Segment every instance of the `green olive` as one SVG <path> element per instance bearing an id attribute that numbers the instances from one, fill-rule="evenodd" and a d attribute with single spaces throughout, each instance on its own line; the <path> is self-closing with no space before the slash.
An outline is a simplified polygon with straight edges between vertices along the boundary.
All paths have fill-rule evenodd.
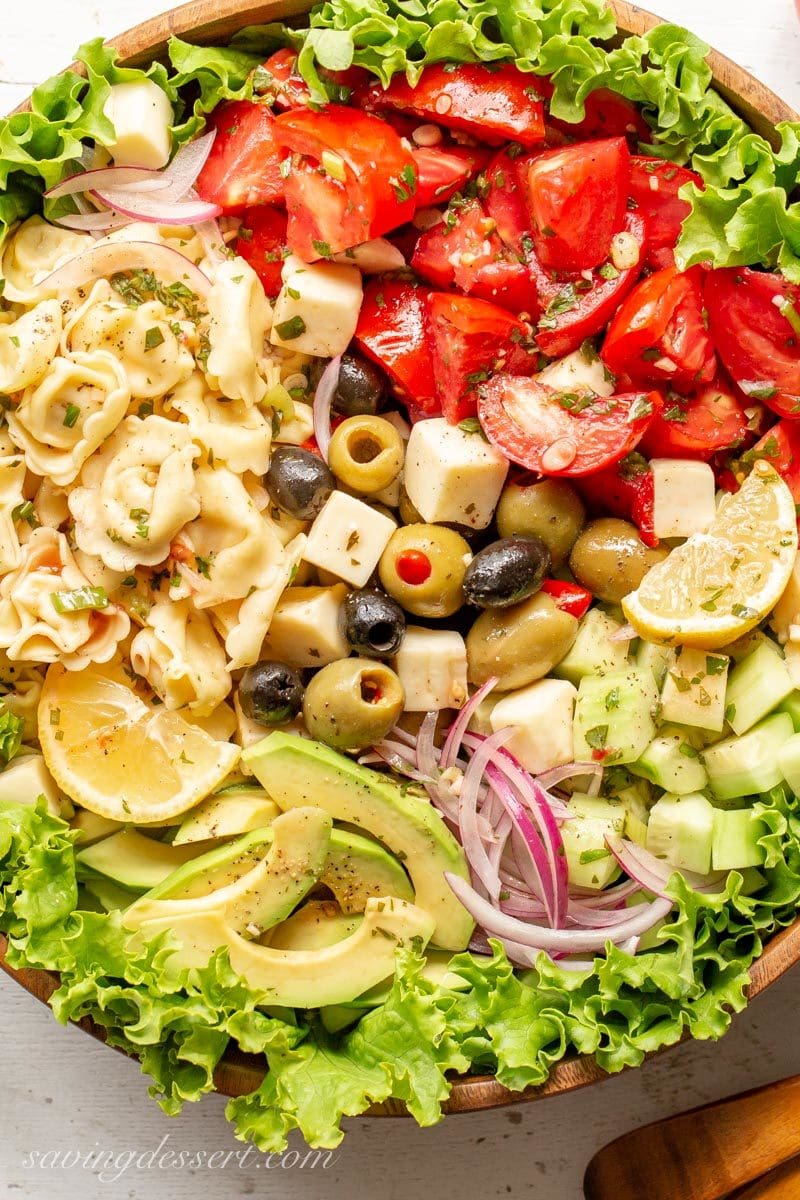
<path id="1" fill-rule="evenodd" d="M 541 592 L 520 604 L 508 609 L 490 609 L 480 615 L 468 633 L 466 640 L 469 682 L 480 686 L 493 676 L 498 677 L 498 690 L 505 691 L 523 687 L 544 677 L 569 651 L 577 634 L 579 623 L 575 617 L 559 608 L 550 596 Z"/>
<path id="2" fill-rule="evenodd" d="M 341 659 L 326 666 L 316 673 L 306 687 L 303 703 L 303 719 L 311 737 L 339 750 L 356 750 L 380 741 L 396 723 L 402 713 L 405 699 L 404 690 L 396 673 L 384 663 L 366 658 Z"/>
<path id="3" fill-rule="evenodd" d="M 412 615 L 430 618 L 447 617 L 457 612 L 465 602 L 463 583 L 466 570 L 472 557 L 469 545 L 459 533 L 442 525 L 413 524 L 399 527 L 390 539 L 379 562 L 379 576 L 384 590 Z"/>
<path id="4" fill-rule="evenodd" d="M 405 487 L 401 484 L 400 489 L 400 496 L 398 509 L 401 522 L 405 525 L 423 523 L 423 519 L 421 515 L 412 503 L 406 491 Z"/>
<path id="5" fill-rule="evenodd" d="M 402 470 L 404 459 L 404 443 L 398 431 L 389 421 L 377 416 L 363 415 L 346 418 L 337 428 L 331 437 L 328 458 L 330 468 L 345 485 L 357 493 L 369 495 L 382 491 L 394 482 Z"/>
<path id="6" fill-rule="evenodd" d="M 554 568 L 558 568 L 564 564 L 585 521 L 585 509 L 581 499 L 573 487 L 563 480 L 548 479 L 526 486 L 511 483 L 504 486 L 496 512 L 497 527 L 501 537 L 532 536 L 540 538 L 548 548 Z"/>
<path id="7" fill-rule="evenodd" d="M 618 603 L 638 586 L 649 569 L 664 558 L 668 552 L 665 548 L 648 548 L 641 540 L 635 525 L 616 518 L 603 518 L 590 522 L 577 538 L 570 556 L 570 568 L 577 582 L 605 603 Z"/>

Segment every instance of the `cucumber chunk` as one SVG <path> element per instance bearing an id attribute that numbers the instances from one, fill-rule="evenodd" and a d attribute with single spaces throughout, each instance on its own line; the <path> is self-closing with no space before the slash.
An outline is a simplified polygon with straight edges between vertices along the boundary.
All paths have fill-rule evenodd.
<path id="1" fill-rule="evenodd" d="M 622 764 L 636 761 L 656 734 L 654 718 L 658 703 L 658 693 L 651 673 L 631 668 L 622 672 L 613 672 L 603 677 L 585 677 L 581 680 L 576 704 L 574 724 L 574 750 L 576 761 L 593 760 L 611 764 Z"/>
<path id="2" fill-rule="evenodd" d="M 740 810 L 725 811 L 717 810 L 714 817 L 714 831 L 712 849 L 712 866 L 714 870 L 742 869 L 761 866 L 765 860 L 765 854 L 758 841 L 768 832 L 767 826 L 753 814 L 752 809 L 747 808 Z"/>
<path id="3" fill-rule="evenodd" d="M 767 791 L 781 782 L 784 778 L 779 763 L 779 751 L 795 734 L 791 718 L 787 713 L 777 713 L 764 719 L 744 735 L 731 737 L 707 748 L 703 753 L 703 758 L 714 797 L 724 800 L 747 796 Z"/>
<path id="4" fill-rule="evenodd" d="M 598 608 L 593 608 L 582 618 L 576 639 L 568 653 L 553 669 L 552 674 L 558 678 L 569 681 L 577 687 L 585 676 L 604 676 L 611 672 L 624 670 L 628 661 L 628 643 L 610 642 L 610 637 L 621 629 L 622 625 Z"/>
<path id="5" fill-rule="evenodd" d="M 787 784 L 796 795 L 800 795 L 800 733 L 794 733 L 783 745 L 778 752 L 777 763 Z"/>
<path id="6" fill-rule="evenodd" d="M 682 795 L 700 791 L 707 786 L 707 774 L 698 751 L 690 742 L 681 730 L 671 726 L 664 726 L 646 749 L 637 762 L 629 764 L 631 771 L 655 784 L 666 792 Z"/>
<path id="7" fill-rule="evenodd" d="M 771 712 L 794 691 L 788 670 L 776 644 L 765 640 L 732 670 L 729 677 L 725 702 L 726 718 L 735 734 L 742 734 Z"/>
<path id="8" fill-rule="evenodd" d="M 605 842 L 605 837 L 623 832 L 625 820 L 625 808 L 619 801 L 575 793 L 567 803 L 573 817 L 562 826 L 561 831 L 565 850 L 570 885 L 599 890 L 608 885 L 619 873 L 619 869 Z"/>
<path id="9" fill-rule="evenodd" d="M 699 792 L 687 795 L 665 795 L 651 808 L 647 834 L 647 850 L 674 866 L 702 874 L 708 874 L 711 868 L 712 851 L 715 811 L 708 799 Z"/>
<path id="10" fill-rule="evenodd" d="M 795 690 L 782 700 L 778 707 L 778 711 L 788 713 L 793 721 L 794 728 L 796 732 L 800 731 L 800 690 Z"/>
<path id="11" fill-rule="evenodd" d="M 725 655 L 683 647 L 671 652 L 661 694 L 661 714 L 664 721 L 722 732 L 725 720 L 725 699 L 729 658 Z"/>
<path id="12" fill-rule="evenodd" d="M 658 688 L 662 687 L 670 660 L 671 651 L 667 647 L 641 640 L 638 645 L 635 655 L 635 664 L 639 669 L 651 671 Z"/>

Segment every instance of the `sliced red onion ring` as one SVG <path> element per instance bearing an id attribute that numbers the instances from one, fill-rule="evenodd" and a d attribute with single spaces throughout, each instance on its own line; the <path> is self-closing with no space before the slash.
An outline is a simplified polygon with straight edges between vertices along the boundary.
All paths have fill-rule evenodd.
<path id="1" fill-rule="evenodd" d="M 130 224 L 129 218 L 110 210 L 98 211 L 92 210 L 92 212 L 68 214 L 53 219 L 54 223 L 62 227 L 79 231 L 98 232 L 106 232 Z"/>
<path id="2" fill-rule="evenodd" d="M 487 764 L 495 750 L 512 735 L 513 730 L 507 729 L 495 734 L 488 738 L 472 757 L 465 773 L 458 799 L 458 824 L 460 839 L 471 870 L 480 881 L 491 899 L 497 903 L 502 887 L 499 875 L 485 848 L 479 831 L 477 801 Z"/>
<path id="3" fill-rule="evenodd" d="M 97 279 L 123 272 L 143 269 L 148 270 L 165 279 L 184 284 L 199 296 L 207 296 L 211 281 L 188 258 L 171 248 L 154 242 L 118 241 L 95 245 L 63 264 L 41 281 L 39 286 L 56 291 L 73 290 Z"/>
<path id="4" fill-rule="evenodd" d="M 660 897 L 667 897 L 666 890 L 670 880 L 676 874 L 680 875 L 692 890 L 704 893 L 719 890 L 719 886 L 726 876 L 725 871 L 706 876 L 674 867 L 657 858 L 645 849 L 616 835 L 606 837 L 606 845 L 626 874 L 644 889 Z"/>
<path id="5" fill-rule="evenodd" d="M 574 762 L 553 768 L 544 773 L 537 776 L 539 784 L 547 791 L 570 779 L 588 776 L 602 780 L 604 769 L 602 763 L 592 762 Z"/>
<path id="6" fill-rule="evenodd" d="M 131 219 L 163 225 L 192 225 L 215 219 L 223 212 L 219 205 L 208 203 L 199 199 L 169 200 L 164 193 L 142 193 L 127 189 L 93 189 L 90 195 L 101 203 Z"/>
<path id="7" fill-rule="evenodd" d="M 331 408 L 333 399 L 336 393 L 341 362 L 341 354 L 332 359 L 325 368 L 319 380 L 316 390 L 313 405 L 313 420 L 314 436 L 323 459 L 327 464 L 331 433 Z"/>
<path id="8" fill-rule="evenodd" d="M 574 953 L 602 950 L 609 941 L 619 944 L 631 937 L 643 934 L 670 913 L 674 902 L 667 898 L 660 898 L 630 910 L 629 918 L 612 929 L 591 930 L 555 929 L 532 925 L 501 913 L 464 880 L 447 871 L 444 876 L 456 896 L 487 934 L 507 939 L 520 945 L 552 952 Z"/>
<path id="9" fill-rule="evenodd" d="M 154 191 L 167 189 L 169 184 L 164 172 L 147 168 L 121 166 L 82 171 L 67 177 L 44 193 L 45 199 L 54 200 L 63 196 L 79 194 L 94 190 L 108 188 L 117 189 L 126 189 L 135 183 L 140 189 Z"/>
<path id="10" fill-rule="evenodd" d="M 498 677 L 490 677 L 474 694 L 462 708 L 449 728 L 440 757 L 440 764 L 444 770 L 454 764 L 460 751 L 464 733 L 467 729 L 470 721 L 481 703 L 496 685 L 498 681 Z"/>
<path id="11" fill-rule="evenodd" d="M 216 130 L 212 130 L 202 136 L 183 145 L 165 169 L 160 173 L 164 181 L 167 198 L 173 200 L 182 200 L 194 185 L 209 156 L 216 137 Z"/>
<path id="12" fill-rule="evenodd" d="M 625 624 L 608 637 L 608 641 L 612 643 L 627 643 L 638 637 L 637 632 L 631 624 Z"/>
<path id="13" fill-rule="evenodd" d="M 546 910 L 548 923 L 555 927 L 559 914 L 559 906 L 556 897 L 555 869 L 551 859 L 551 847 L 546 845 L 534 825 L 529 812 L 518 797 L 510 783 L 490 763 L 485 769 L 512 822 L 517 839 L 512 838 L 515 859 L 523 882 L 533 895 L 541 899 Z"/>

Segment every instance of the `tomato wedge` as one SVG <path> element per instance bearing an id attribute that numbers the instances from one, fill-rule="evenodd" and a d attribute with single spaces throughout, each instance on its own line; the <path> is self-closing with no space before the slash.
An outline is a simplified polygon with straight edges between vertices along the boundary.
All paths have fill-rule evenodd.
<path id="1" fill-rule="evenodd" d="M 417 208 L 424 208 L 444 204 L 480 172 L 489 160 L 490 153 L 481 147 L 452 146 L 415 147 L 412 152 L 417 171 L 417 187 L 415 197 Z"/>
<path id="2" fill-rule="evenodd" d="M 439 288 L 457 287 L 464 292 L 495 303 L 516 314 L 525 313 L 528 318 L 537 316 L 539 307 L 537 292 L 528 268 L 506 248 L 494 229 L 494 223 L 478 199 L 470 199 L 450 208 L 444 220 L 421 235 L 416 245 L 411 261 L 412 268 L 423 278 Z"/>
<path id="3" fill-rule="evenodd" d="M 740 463 L 748 465 L 762 458 L 767 460 L 783 478 L 789 488 L 796 503 L 800 502 L 800 425 L 794 421 L 783 419 L 776 423 L 759 442 L 743 455 Z"/>
<path id="4" fill-rule="evenodd" d="M 274 122 L 276 143 L 291 151 L 291 168 L 284 182 L 287 210 L 289 215 L 288 240 L 291 250 L 308 262 L 336 253 L 378 236 L 409 221 L 415 209 L 416 168 L 410 152 L 389 124 L 372 115 L 339 105 L 329 105 L 321 112 L 301 108 L 283 113 Z"/>
<path id="5" fill-rule="evenodd" d="M 532 160 L 531 156 L 514 156 L 506 150 L 502 150 L 494 158 L 486 170 L 487 190 L 485 201 L 488 214 L 495 222 L 498 234 L 505 244 L 519 256 L 524 256 L 527 248 L 532 244 L 531 228 L 533 223 L 527 207 L 524 180 L 524 172 L 527 165 Z"/>
<path id="6" fill-rule="evenodd" d="M 690 398 L 684 398 L 673 392 L 669 393 L 663 411 L 654 418 L 642 441 L 642 449 L 652 457 L 669 457 L 690 458 L 707 461 L 720 451 L 738 448 L 748 435 L 748 418 L 732 384 L 722 375 L 711 384 L 702 388 Z"/>
<path id="7" fill-rule="evenodd" d="M 480 388 L 478 410 L 480 422 L 489 439 L 510 459 L 531 470 L 547 476 L 578 477 L 594 473 L 614 464 L 633 450 L 663 403 L 658 392 L 634 392 L 605 398 L 591 392 L 563 393 L 531 379 L 499 375 Z"/>
<path id="8" fill-rule="evenodd" d="M 225 215 L 241 214 L 249 205 L 284 203 L 284 182 L 280 169 L 281 160 L 285 155 L 275 138 L 275 119 L 266 104 L 243 100 L 224 103 L 216 108 L 209 118 L 209 129 L 216 131 L 216 137 L 208 158 L 196 182 L 196 190 L 203 200 L 220 205 Z"/>
<path id="9" fill-rule="evenodd" d="M 529 373 L 537 368 L 537 354 L 531 343 L 531 328 L 501 308 L 483 300 L 434 292 L 430 300 L 430 323 L 434 360 L 433 367 L 444 416 L 452 425 L 477 414 L 478 406 L 478 389 L 495 371 Z"/>
<path id="10" fill-rule="evenodd" d="M 275 103 L 279 108 L 312 107 L 310 88 L 297 69 L 297 53 L 289 48 L 283 48 L 271 55 L 263 65 L 262 71 L 271 76 L 271 88 L 262 90 L 274 91 Z M 320 67 L 319 72 L 331 100 L 344 104 L 349 100 L 353 90 L 363 85 L 371 78 L 368 72 L 362 68 L 353 66 L 345 70 L 331 71 Z"/>
<path id="11" fill-rule="evenodd" d="M 674 268 L 665 269 L 640 282 L 622 304 L 610 324 L 601 355 L 612 372 L 638 382 L 668 382 L 679 388 L 690 389 L 713 380 L 718 369 L 714 347 L 705 326 L 701 268 L 697 267 L 681 274 Z"/>
<path id="12" fill-rule="evenodd" d="M 361 96 L 366 109 L 376 111 L 397 110 L 415 115 L 448 128 L 465 131 L 487 144 L 515 141 L 525 145 L 537 145 L 545 140 L 543 105 L 535 86 L 536 78 L 520 71 L 512 64 L 485 66 L 481 64 L 445 65 L 437 64 L 424 68 L 416 85 L 412 88 L 404 75 L 396 75 L 386 89 L 376 82 Z"/>
<path id="13" fill-rule="evenodd" d="M 406 280 L 377 278 L 370 281 L 366 287 L 354 339 L 361 352 L 382 368 L 391 380 L 396 394 L 410 409 L 413 415 L 435 416 L 441 412 L 436 389 L 432 359 L 432 347 L 429 332 L 429 294 L 427 290 Z"/>
<path id="14" fill-rule="evenodd" d="M 544 308 L 537 330 L 537 342 L 542 352 L 550 357 L 562 357 L 576 349 L 587 339 L 601 332 L 611 319 L 625 296 L 633 289 L 644 265 L 646 242 L 644 222 L 637 213 L 627 212 L 624 219 L 624 230 L 633 236 L 640 248 L 639 262 L 635 266 L 621 271 L 608 262 L 588 273 L 555 276 L 544 271 L 532 256 L 528 264 L 537 286 L 540 302 Z"/>
<path id="15" fill-rule="evenodd" d="M 610 514 L 632 522 L 637 526 L 642 541 L 651 548 L 659 544 L 654 532 L 654 476 L 647 462 L 641 455 L 635 453 L 609 468 L 592 475 L 581 478 L 577 484 L 578 491 L 591 509 L 605 515 Z"/>
<path id="16" fill-rule="evenodd" d="M 264 205 L 245 210 L 235 243 L 235 251 L 251 265 L 260 279 L 266 295 L 271 299 L 276 298 L 281 288 L 281 270 L 287 251 L 287 216 L 284 211 Z"/>
<path id="17" fill-rule="evenodd" d="M 532 222 L 532 233 L 536 255 L 543 266 L 552 270 L 577 271 L 596 267 L 609 257 L 613 235 L 622 229 L 630 181 L 630 155 L 625 138 L 613 138 L 554 149 L 535 157 L 526 167 L 526 199 Z"/>
<path id="18" fill-rule="evenodd" d="M 706 280 L 705 297 L 712 335 L 721 359 L 734 380 L 748 397 L 761 400 L 780 416 L 800 418 L 800 287 L 791 284 L 780 275 L 743 268 L 729 268 L 710 272 Z"/>
<path id="19" fill-rule="evenodd" d="M 691 209 L 689 202 L 680 198 L 679 191 L 686 183 L 695 183 L 701 190 L 705 186 L 701 176 L 689 169 L 661 159 L 633 155 L 631 162 L 630 198 L 645 221 L 648 240 L 647 264 L 657 271 L 674 265 L 674 250 L 684 221 Z"/>
<path id="20" fill-rule="evenodd" d="M 622 136 L 630 139 L 634 142 L 652 142 L 652 130 L 635 103 L 609 89 L 599 88 L 589 94 L 584 101 L 585 116 L 580 122 L 572 123 L 553 117 L 549 110 L 549 103 L 546 107 L 546 123 L 548 130 L 552 128 L 573 141 Z M 549 102 L 553 94 L 554 88 L 550 78 L 537 76 L 535 80 L 537 91 Z"/>

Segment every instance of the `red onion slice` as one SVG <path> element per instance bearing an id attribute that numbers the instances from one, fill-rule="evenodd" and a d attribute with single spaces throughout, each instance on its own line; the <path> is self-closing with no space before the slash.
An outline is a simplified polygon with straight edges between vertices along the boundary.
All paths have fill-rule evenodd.
<path id="1" fill-rule="evenodd" d="M 515 860 L 524 884 L 531 893 L 543 902 L 549 924 L 554 927 L 558 921 L 559 907 L 556 899 L 555 870 L 551 858 L 551 847 L 547 846 L 532 822 L 529 812 L 518 798 L 509 782 L 501 775 L 493 765 L 489 764 L 486 769 L 488 775 L 512 822 L 514 831 L 517 835 L 517 843 L 512 839 Z"/>
<path id="2" fill-rule="evenodd" d="M 490 677 L 474 694 L 462 708 L 449 728 L 441 753 L 440 760 L 442 768 L 446 769 L 454 764 L 460 751 L 464 734 L 467 730 L 469 723 L 483 700 L 491 692 L 498 682 L 498 677 Z"/>
<path id="3" fill-rule="evenodd" d="M 98 279 L 122 272 L 137 270 L 148 270 L 169 281 L 182 283 L 199 296 L 206 297 L 210 288 L 210 280 L 187 258 L 172 248 L 153 242 L 119 241 L 98 244 L 69 260 L 46 277 L 39 286 L 53 291 L 72 290 Z"/>
<path id="4" fill-rule="evenodd" d="M 497 903 L 502 887 L 498 871 L 486 851 L 479 831 L 477 802 L 480 788 L 489 759 L 498 747 L 511 736 L 513 730 L 507 729 L 495 734 L 488 738 L 472 757 L 465 773 L 458 799 L 458 826 L 460 839 L 471 870 L 481 882 L 492 900 Z"/>
<path id="5" fill-rule="evenodd" d="M 609 941 L 618 944 L 648 931 L 654 925 L 668 915 L 673 906 L 673 900 L 660 898 L 632 909 L 627 920 L 612 929 L 591 930 L 555 929 L 532 925 L 501 913 L 464 880 L 446 871 L 445 878 L 455 895 L 487 934 L 506 939 L 523 946 L 551 952 L 555 951 L 570 954 L 585 951 L 601 951 Z"/>
<path id="6" fill-rule="evenodd" d="M 314 436 L 323 459 L 327 464 L 331 433 L 331 408 L 333 399 L 336 393 L 341 362 L 341 354 L 332 359 L 325 368 L 319 380 L 316 390 L 313 405 L 313 420 Z"/>
<path id="7" fill-rule="evenodd" d="M 117 189 L 126 189 L 135 184 L 142 190 L 156 191 L 166 189 L 169 183 L 162 171 L 146 168 L 122 166 L 118 167 L 106 167 L 78 172 L 67 177 L 44 193 L 45 198 L 51 200 L 70 195 L 80 194 L 89 191 L 108 188 Z"/>
<path id="8" fill-rule="evenodd" d="M 53 218 L 53 223 L 63 227 L 79 231 L 98 232 L 105 232 L 120 228 L 130 223 L 129 218 L 108 209 L 101 212 L 94 211 L 83 213 L 65 214 L 61 217 Z"/>
<path id="9" fill-rule="evenodd" d="M 172 200 L 166 198 L 165 193 L 143 194 L 130 189 L 126 190 L 107 189 L 90 191 L 91 196 L 115 211 L 131 219 L 162 225 L 192 225 L 215 219 L 222 213 L 221 207 L 198 199 Z"/>
<path id="10" fill-rule="evenodd" d="M 553 768 L 544 773 L 537 776 L 539 784 L 547 791 L 570 779 L 588 776 L 602 780 L 604 769 L 602 763 L 592 762 L 574 762 Z"/>
<path id="11" fill-rule="evenodd" d="M 675 875 L 680 875 L 691 889 L 698 892 L 708 893 L 719 889 L 719 885 L 726 877 L 726 872 L 719 872 L 706 876 L 674 867 L 657 858 L 647 850 L 617 835 L 606 837 L 606 845 L 618 863 L 629 877 L 645 890 L 661 897 L 667 897 L 667 887 L 671 878 Z"/>

